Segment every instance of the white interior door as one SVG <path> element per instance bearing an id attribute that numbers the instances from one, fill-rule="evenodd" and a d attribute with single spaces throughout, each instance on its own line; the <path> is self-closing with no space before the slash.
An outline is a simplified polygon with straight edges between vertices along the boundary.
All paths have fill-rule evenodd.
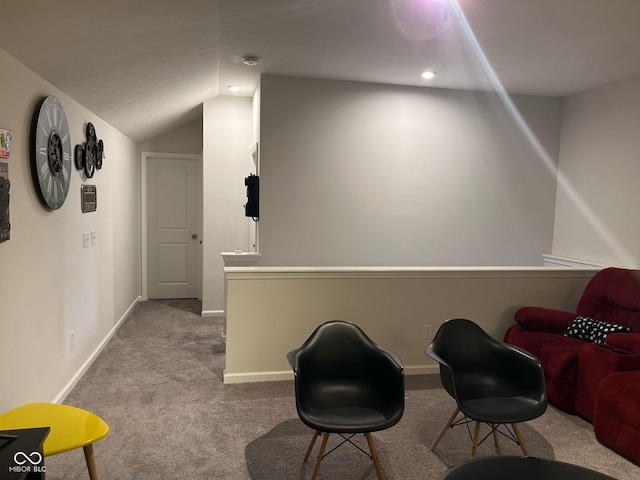
<path id="1" fill-rule="evenodd" d="M 199 242 L 198 201 L 198 160 L 149 156 L 147 164 L 147 236 L 148 294 L 149 298 L 197 298 L 199 285 L 198 278 L 198 246 Z"/>

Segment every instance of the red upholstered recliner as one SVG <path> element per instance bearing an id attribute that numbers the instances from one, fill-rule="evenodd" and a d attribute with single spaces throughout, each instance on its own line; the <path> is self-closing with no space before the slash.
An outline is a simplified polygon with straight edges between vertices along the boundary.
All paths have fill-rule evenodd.
<path id="1" fill-rule="evenodd" d="M 619 333 L 612 335 L 611 339 L 621 336 L 629 339 L 631 345 L 625 344 L 626 350 L 617 344 L 600 346 L 563 335 L 565 330 L 578 315 L 614 324 L 631 326 L 631 332 L 640 333 L 640 271 L 616 268 L 606 268 L 597 273 L 588 283 L 574 313 L 538 307 L 523 307 L 515 313 L 516 324 L 510 327 L 504 338 L 505 342 L 521 347 L 539 358 L 544 368 L 549 400 L 555 406 L 569 413 L 578 413 L 591 421 L 596 398 L 596 392 L 601 381 L 612 372 L 623 370 L 640 370 L 640 354 L 629 348 L 637 342 L 640 350 L 640 339 Z M 580 367 L 579 357 L 584 357 L 584 368 Z M 640 398 L 637 406 L 640 410 Z"/>
<path id="2" fill-rule="evenodd" d="M 640 370 L 613 372 L 601 381 L 597 391 L 593 416 L 593 424 L 596 437 L 601 443 L 637 464 L 640 465 L 640 413 Z M 627 334 L 613 334 L 607 340 L 618 349 L 640 356 L 640 333 L 629 333 Z"/>
<path id="3" fill-rule="evenodd" d="M 579 347 L 577 377 L 575 395 L 575 412 L 588 420 L 593 422 L 594 409 L 596 402 L 596 396 L 602 381 L 612 373 L 631 370 L 640 370 L 640 334 L 622 333 L 614 333 L 607 337 L 605 345 L 589 344 Z M 616 338 L 635 335 L 638 353 L 621 349 L 615 340 Z M 620 343 L 627 344 L 624 341 Z"/>

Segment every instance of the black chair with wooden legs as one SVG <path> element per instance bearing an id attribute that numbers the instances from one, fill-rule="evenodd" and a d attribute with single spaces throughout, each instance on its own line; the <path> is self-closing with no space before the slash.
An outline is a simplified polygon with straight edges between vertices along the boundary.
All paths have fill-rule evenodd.
<path id="1" fill-rule="evenodd" d="M 495 339 L 482 330 L 478 325 L 468 319 L 450 319 L 441 326 L 425 353 L 440 364 L 440 376 L 443 387 L 457 402 L 456 408 L 430 447 L 430 451 L 434 450 L 449 428 L 464 423 L 471 434 L 469 423 L 475 422 L 471 454 L 472 458 L 476 456 L 478 446 L 491 435 L 497 448 L 499 433 L 518 443 L 525 457 L 530 454 L 516 424 L 537 418 L 544 413 L 547 407 L 547 394 L 542 366 L 536 357 L 518 348 Z M 480 423 L 487 423 L 492 431 L 480 440 Z M 464 415 L 462 419 L 455 421 L 460 411 Z"/>
<path id="2" fill-rule="evenodd" d="M 301 420 L 315 431 L 304 458 L 307 462 L 318 436 L 323 437 L 312 475 L 312 480 L 316 478 L 323 458 L 344 443 L 350 443 L 372 459 L 378 479 L 383 480 L 382 472 L 371 433 L 392 427 L 401 419 L 404 411 L 404 376 L 402 363 L 396 354 L 377 345 L 355 324 L 343 321 L 331 321 L 321 324 L 300 347 L 290 352 L 287 357 L 295 375 L 295 394 L 297 411 Z M 329 437 L 334 433 L 340 435 L 344 441 L 325 454 Z M 365 434 L 370 454 L 350 440 L 357 434 Z"/>

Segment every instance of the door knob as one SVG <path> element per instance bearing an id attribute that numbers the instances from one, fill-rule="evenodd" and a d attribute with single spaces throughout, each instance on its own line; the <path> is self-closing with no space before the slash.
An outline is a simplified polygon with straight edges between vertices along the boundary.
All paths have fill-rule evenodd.
<path id="1" fill-rule="evenodd" d="M 197 233 L 196 235 L 195 233 L 191 235 L 192 240 L 193 239 L 196 239 L 197 237 Z"/>

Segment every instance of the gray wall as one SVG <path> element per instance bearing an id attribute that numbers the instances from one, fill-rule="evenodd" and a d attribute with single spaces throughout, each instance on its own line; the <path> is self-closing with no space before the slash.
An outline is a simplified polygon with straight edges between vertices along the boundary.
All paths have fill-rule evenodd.
<path id="1" fill-rule="evenodd" d="M 550 252 L 552 244 L 557 160 L 560 133 L 561 99 L 519 96 L 512 99 L 553 160 L 550 170 L 536 155 L 496 94 L 284 77 L 267 75 L 262 77 L 260 113 L 261 172 L 260 265 L 397 265 L 453 266 L 460 265 L 542 265 L 541 254 Z"/>
<path id="2" fill-rule="evenodd" d="M 194 121 L 142 143 L 139 147 L 141 151 L 145 151 L 166 153 L 177 153 L 202 154 L 203 144 L 203 120 L 200 118 Z"/>
<path id="3" fill-rule="evenodd" d="M 140 191 L 139 152 L 135 143 L 0 49 L 0 63 L 3 67 L 0 95 L 0 127 L 13 130 L 11 157 L 0 161 L 9 165 L 11 239 L 0 244 L 0 384 L 4 386 L 0 400 L 0 412 L 28 402 L 53 400 L 65 395 L 119 321 L 124 318 L 140 294 Z M 39 100 L 46 95 L 55 95 L 62 103 L 68 122 L 73 146 L 84 142 L 86 123 L 91 121 L 105 146 L 104 167 L 88 180 L 73 167 L 67 199 L 59 210 L 47 211 L 40 205 L 32 180 L 30 145 L 31 121 Z M 98 202 L 96 212 L 82 213 L 80 191 L 83 184 L 96 185 Z M 83 249 L 83 233 L 96 231 L 96 244 Z M 75 334 L 74 349 L 70 343 L 70 332 Z"/>
<path id="4" fill-rule="evenodd" d="M 246 190 L 244 184 L 244 177 L 248 176 L 251 163 L 251 149 L 254 143 L 252 133 L 252 100 L 246 97 L 219 96 L 206 101 L 203 106 L 204 145 L 203 152 L 203 284 L 202 310 L 204 315 L 222 315 L 224 308 L 224 285 L 223 260 L 219 253 L 239 250 L 248 251 L 250 246 L 250 219 L 244 216 L 243 206 L 246 202 Z"/>
<path id="5" fill-rule="evenodd" d="M 640 124 L 638 117 L 640 110 L 640 76 L 569 97 L 564 100 L 556 214 L 553 245 L 553 255 L 568 256 L 600 263 L 638 268 L 640 264 L 640 222 L 637 211 L 640 204 Z"/>

